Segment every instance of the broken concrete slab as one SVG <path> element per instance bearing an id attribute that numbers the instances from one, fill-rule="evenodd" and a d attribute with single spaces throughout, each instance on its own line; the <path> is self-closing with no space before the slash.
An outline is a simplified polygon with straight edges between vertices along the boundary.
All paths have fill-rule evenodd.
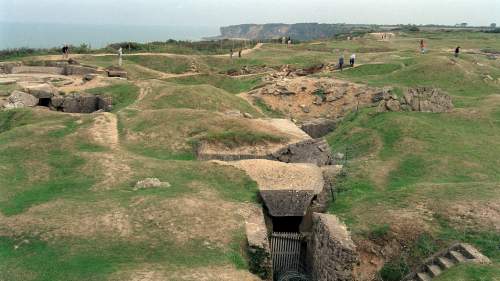
<path id="1" fill-rule="evenodd" d="M 9 109 L 21 108 L 28 107 L 33 107 L 37 105 L 39 101 L 39 99 L 27 93 L 19 91 L 13 91 L 9 97 L 7 99 L 7 103 L 3 104 L 4 108 Z"/>
<path id="2" fill-rule="evenodd" d="M 303 122 L 301 126 L 301 129 L 313 138 L 321 138 L 334 131 L 337 125 L 337 120 L 328 119 L 322 118 L 317 118 L 319 119 L 314 119 Z"/>
<path id="3" fill-rule="evenodd" d="M 24 87 L 24 90 L 30 94 L 40 99 L 41 98 L 51 98 L 56 95 L 58 94 L 58 90 L 52 86 L 48 84 L 38 84 L 36 85 L 31 85 Z"/>
<path id="4" fill-rule="evenodd" d="M 292 144 L 272 154 L 273 158 L 279 161 L 287 163 L 308 163 L 315 164 L 319 166 L 323 166 L 331 164 L 333 160 L 333 156 L 329 145 L 326 140 L 322 139 L 315 139 L 311 140 L 306 140 L 293 144 Z"/>

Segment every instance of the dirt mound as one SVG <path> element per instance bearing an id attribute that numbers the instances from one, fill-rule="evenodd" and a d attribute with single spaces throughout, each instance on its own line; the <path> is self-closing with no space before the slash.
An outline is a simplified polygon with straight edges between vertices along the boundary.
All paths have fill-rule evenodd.
<path id="1" fill-rule="evenodd" d="M 301 120 L 306 120 L 320 118 L 336 119 L 344 116 L 356 108 L 368 105 L 372 105 L 372 97 L 376 94 L 381 92 L 381 89 L 372 88 L 362 85 L 335 79 L 325 78 L 296 77 L 298 78 L 286 78 L 272 82 L 261 88 L 250 92 L 249 94 L 253 101 L 260 101 L 264 103 L 274 110 L 284 113 L 288 116 Z"/>

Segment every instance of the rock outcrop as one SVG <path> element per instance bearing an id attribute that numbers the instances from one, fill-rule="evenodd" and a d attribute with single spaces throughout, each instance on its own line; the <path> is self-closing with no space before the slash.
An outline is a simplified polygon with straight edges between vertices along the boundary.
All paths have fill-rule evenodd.
<path id="1" fill-rule="evenodd" d="M 395 112 L 406 111 L 429 112 L 437 113 L 442 112 L 450 112 L 453 108 L 452 98 L 448 95 L 440 92 L 439 90 L 434 88 L 421 87 L 408 90 L 401 99 L 389 91 L 381 93 L 374 97 L 374 101 L 380 100 L 377 111 L 380 112 L 389 112 L 387 111 Z"/>
<path id="2" fill-rule="evenodd" d="M 310 263 L 309 267 L 312 275 L 312 280 L 321 281 L 350 281 L 355 280 L 353 273 L 354 266 L 359 262 L 359 256 L 356 250 L 356 246 L 352 240 L 346 226 L 337 217 L 333 215 L 313 213 L 313 224 L 312 235 L 308 245 L 308 254 Z"/>

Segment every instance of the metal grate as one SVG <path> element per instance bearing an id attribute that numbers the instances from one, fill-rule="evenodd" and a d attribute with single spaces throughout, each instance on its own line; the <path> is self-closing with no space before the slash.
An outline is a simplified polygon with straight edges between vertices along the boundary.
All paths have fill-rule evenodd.
<path id="1" fill-rule="evenodd" d="M 273 270 L 275 273 L 296 272 L 300 272 L 301 264 L 301 259 L 302 235 L 299 233 L 292 233 L 274 232 L 271 236 L 271 250 L 272 254 Z"/>

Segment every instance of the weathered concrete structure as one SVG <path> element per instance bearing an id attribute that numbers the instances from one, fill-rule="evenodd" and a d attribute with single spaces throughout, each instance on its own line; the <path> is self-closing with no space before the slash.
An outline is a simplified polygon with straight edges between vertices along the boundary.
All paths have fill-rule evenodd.
<path id="1" fill-rule="evenodd" d="M 353 271 L 354 267 L 359 261 L 359 257 L 356 251 L 356 247 L 352 240 L 346 226 L 334 215 L 314 213 L 313 216 L 313 222 L 312 233 L 308 247 L 308 258 L 310 270 L 312 276 L 312 280 L 317 281 L 350 281 L 354 280 Z"/>
<path id="2" fill-rule="evenodd" d="M 301 128 L 301 129 L 313 138 L 318 139 L 316 138 L 321 138 L 332 132 L 336 129 L 337 124 L 336 120 L 320 118 L 318 119 L 313 119 L 302 123 Z"/>
<path id="3" fill-rule="evenodd" d="M 251 272 L 257 275 L 264 280 L 272 280 L 273 273 L 272 272 L 272 267 L 271 252 L 269 243 L 268 232 L 265 221 L 264 215 L 262 209 L 258 208 L 248 219 L 245 225 L 246 233 L 248 244 L 249 266 Z"/>
<path id="4" fill-rule="evenodd" d="M 246 160 L 224 163 L 236 167 L 246 172 L 251 178 L 257 182 L 260 195 L 270 215 L 276 217 L 299 217 L 305 215 L 314 197 L 323 191 L 325 183 L 321 169 L 315 165 L 302 163 L 284 163 L 276 161 L 264 160 Z"/>
<path id="5" fill-rule="evenodd" d="M 306 163 L 315 164 L 319 166 L 323 166 L 331 164 L 333 160 L 333 156 L 329 145 L 326 140 L 322 139 L 315 139 L 311 140 L 306 140 L 293 144 L 291 144 L 284 148 L 272 154 L 270 158 L 273 160 L 276 160 L 287 163 Z"/>

